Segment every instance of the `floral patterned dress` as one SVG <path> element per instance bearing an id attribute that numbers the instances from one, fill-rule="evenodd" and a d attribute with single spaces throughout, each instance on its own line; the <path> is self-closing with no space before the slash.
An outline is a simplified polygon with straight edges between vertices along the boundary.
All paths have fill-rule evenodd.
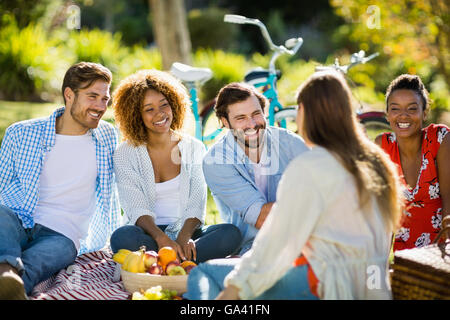
<path id="1" fill-rule="evenodd" d="M 431 124 L 427 127 L 422 129 L 422 159 L 421 166 L 416 185 L 412 188 L 407 187 L 403 175 L 397 141 L 394 133 L 384 133 L 382 137 L 382 149 L 389 154 L 392 161 L 397 164 L 398 170 L 405 187 L 405 195 L 407 200 L 406 207 L 406 215 L 403 220 L 402 227 L 395 237 L 394 250 L 399 250 L 424 246 L 430 244 L 438 234 L 441 228 L 442 216 L 442 202 L 439 189 L 439 182 L 437 176 L 436 158 L 440 146 L 445 136 L 450 130 L 447 126 Z"/>

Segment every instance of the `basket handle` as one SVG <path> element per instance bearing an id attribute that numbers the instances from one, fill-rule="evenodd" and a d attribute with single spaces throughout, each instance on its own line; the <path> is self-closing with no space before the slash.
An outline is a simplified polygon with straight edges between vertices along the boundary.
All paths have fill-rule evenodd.
<path id="1" fill-rule="evenodd" d="M 433 244 L 437 244 L 441 251 L 442 256 L 443 260 L 446 255 L 450 256 L 450 253 L 447 253 L 445 249 L 446 249 L 446 245 L 450 243 L 449 239 L 448 239 L 442 243 L 438 243 L 440 239 L 444 234 L 445 231 L 448 230 L 450 231 L 450 226 L 448 226 L 441 229 L 441 230 L 436 237 L 433 242 Z"/>

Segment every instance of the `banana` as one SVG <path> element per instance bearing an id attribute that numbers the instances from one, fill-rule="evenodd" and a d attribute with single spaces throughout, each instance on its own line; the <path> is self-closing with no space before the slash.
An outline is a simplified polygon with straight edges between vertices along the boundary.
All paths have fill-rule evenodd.
<path id="1" fill-rule="evenodd" d="M 129 253 L 126 257 L 122 265 L 123 270 L 135 273 L 144 273 L 145 271 L 144 257 L 145 249 L 140 248 L 140 250 Z"/>
<path id="2" fill-rule="evenodd" d="M 124 249 L 120 249 L 117 253 L 113 255 L 113 260 L 120 264 L 123 264 L 125 259 L 131 252 L 130 250 Z"/>

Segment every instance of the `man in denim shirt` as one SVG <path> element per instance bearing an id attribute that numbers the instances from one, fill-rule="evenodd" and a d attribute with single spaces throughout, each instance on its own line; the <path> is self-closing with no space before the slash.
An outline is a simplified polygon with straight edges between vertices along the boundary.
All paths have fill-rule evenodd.
<path id="1" fill-rule="evenodd" d="M 216 114 L 226 128 L 230 129 L 226 136 L 210 148 L 203 161 L 203 169 L 206 181 L 209 187 L 224 221 L 235 225 L 240 229 L 243 239 L 239 254 L 243 254 L 250 249 L 255 236 L 267 217 L 276 198 L 277 187 L 283 173 L 290 161 L 308 149 L 302 139 L 297 135 L 285 129 L 267 126 L 264 114 L 264 109 L 268 103 L 266 98 L 254 88 L 244 83 L 232 83 L 220 89 L 215 108 Z"/>

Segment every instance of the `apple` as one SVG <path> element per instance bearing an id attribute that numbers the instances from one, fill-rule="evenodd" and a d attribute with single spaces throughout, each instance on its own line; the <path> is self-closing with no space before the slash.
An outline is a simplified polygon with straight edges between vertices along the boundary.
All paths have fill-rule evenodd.
<path id="1" fill-rule="evenodd" d="M 170 270 L 175 267 L 178 266 L 180 266 L 180 264 L 178 260 L 173 260 L 175 261 L 171 261 L 166 265 L 165 269 L 165 273 L 168 274 L 169 274 Z"/>
<path id="2" fill-rule="evenodd" d="M 163 273 L 163 269 L 162 268 L 159 264 L 155 262 L 147 269 L 147 272 L 154 275 L 161 275 Z"/>
<path id="3" fill-rule="evenodd" d="M 147 269 L 151 267 L 154 263 L 157 263 L 158 259 L 158 255 L 155 251 L 151 250 L 152 251 L 146 251 L 144 254 L 144 264 Z"/>
<path id="4" fill-rule="evenodd" d="M 184 268 L 184 269 L 186 273 L 187 274 L 189 274 L 190 273 L 192 269 L 196 267 L 196 265 L 189 265 Z"/>
<path id="5" fill-rule="evenodd" d="M 175 266 L 171 268 L 167 274 L 170 276 L 182 275 L 186 275 L 186 271 L 180 266 Z"/>

